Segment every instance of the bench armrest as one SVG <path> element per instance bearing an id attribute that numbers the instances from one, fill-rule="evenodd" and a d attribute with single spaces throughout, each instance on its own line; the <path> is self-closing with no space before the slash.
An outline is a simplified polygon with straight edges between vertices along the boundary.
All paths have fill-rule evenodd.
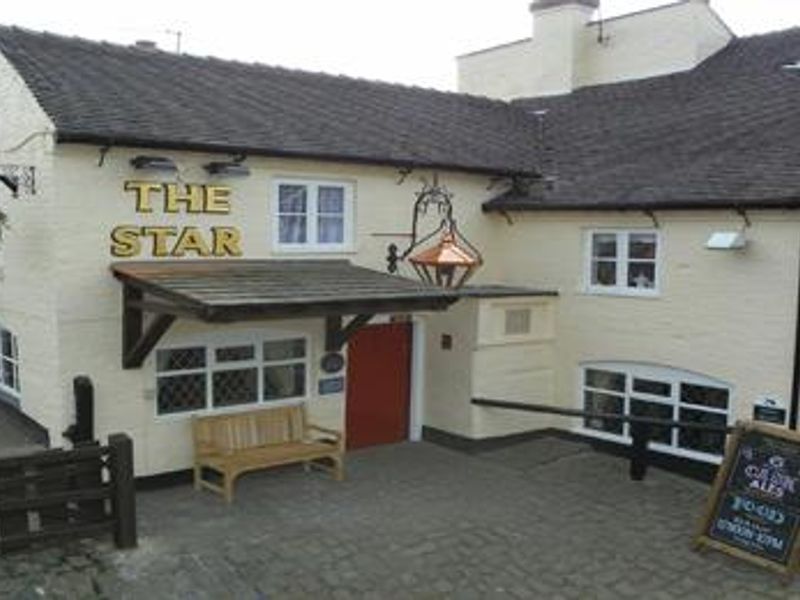
<path id="1" fill-rule="evenodd" d="M 331 437 L 332 439 L 328 441 L 335 442 L 337 446 L 342 446 L 343 442 L 343 436 L 342 432 L 329 428 L 323 427 L 313 424 L 308 423 L 306 427 L 307 432 L 313 431 L 321 433 Z"/>

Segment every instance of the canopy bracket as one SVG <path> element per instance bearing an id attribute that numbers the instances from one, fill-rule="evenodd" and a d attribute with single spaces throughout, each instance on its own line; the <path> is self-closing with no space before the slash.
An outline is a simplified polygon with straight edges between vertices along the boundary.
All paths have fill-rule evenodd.
<path id="1" fill-rule="evenodd" d="M 350 320 L 347 325 L 343 326 L 342 316 L 326 316 L 325 348 L 327 352 L 338 352 L 356 332 L 367 324 L 375 315 L 366 313 L 357 315 Z"/>
<path id="2" fill-rule="evenodd" d="M 145 327 L 144 312 L 141 307 L 144 294 L 141 290 L 126 283 L 123 288 L 122 355 L 122 366 L 125 370 L 140 368 L 146 358 L 177 318 L 174 314 L 156 313 Z"/>

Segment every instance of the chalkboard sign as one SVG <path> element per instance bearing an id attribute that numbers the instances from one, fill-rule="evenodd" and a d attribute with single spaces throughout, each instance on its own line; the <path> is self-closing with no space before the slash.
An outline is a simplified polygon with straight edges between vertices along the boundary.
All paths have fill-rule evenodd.
<path id="1" fill-rule="evenodd" d="M 738 425 L 729 443 L 724 461 L 717 475 L 696 542 L 698 546 L 708 546 L 751 561 L 787 574 L 793 573 L 798 565 L 798 530 L 800 526 L 800 436 L 784 429 L 762 424 L 749 423 Z"/>

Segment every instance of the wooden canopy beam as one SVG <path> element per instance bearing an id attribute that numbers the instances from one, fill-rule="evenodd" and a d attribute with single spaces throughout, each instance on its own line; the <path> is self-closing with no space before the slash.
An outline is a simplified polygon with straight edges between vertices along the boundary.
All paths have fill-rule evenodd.
<path id="1" fill-rule="evenodd" d="M 151 322 L 145 328 L 144 313 L 142 309 L 144 294 L 142 290 L 125 283 L 123 287 L 122 354 L 122 363 L 123 369 L 131 369 L 140 368 L 148 355 L 176 319 L 174 314 L 156 313 Z"/>
<path id="2" fill-rule="evenodd" d="M 350 320 L 346 326 L 343 326 L 342 316 L 330 316 L 326 317 L 326 324 L 325 347 L 327 352 L 338 352 L 344 345 L 357 331 L 368 323 L 375 315 L 365 313 L 357 315 Z"/>

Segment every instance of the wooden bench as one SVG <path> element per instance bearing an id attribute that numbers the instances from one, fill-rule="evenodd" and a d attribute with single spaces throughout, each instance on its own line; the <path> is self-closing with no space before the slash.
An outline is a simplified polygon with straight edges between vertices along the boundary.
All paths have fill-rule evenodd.
<path id="1" fill-rule="evenodd" d="M 344 480 L 344 441 L 341 432 L 309 424 L 305 405 L 294 405 L 221 415 L 198 417 L 193 418 L 194 460 L 194 477 L 195 489 L 206 488 L 223 495 L 228 503 L 232 503 L 235 480 L 242 474 L 275 466 L 302 462 L 308 470 L 312 465 L 331 472 L 338 481 Z M 211 482 L 204 477 L 204 469 L 209 469 L 218 473 L 222 479 L 221 486 Z"/>

